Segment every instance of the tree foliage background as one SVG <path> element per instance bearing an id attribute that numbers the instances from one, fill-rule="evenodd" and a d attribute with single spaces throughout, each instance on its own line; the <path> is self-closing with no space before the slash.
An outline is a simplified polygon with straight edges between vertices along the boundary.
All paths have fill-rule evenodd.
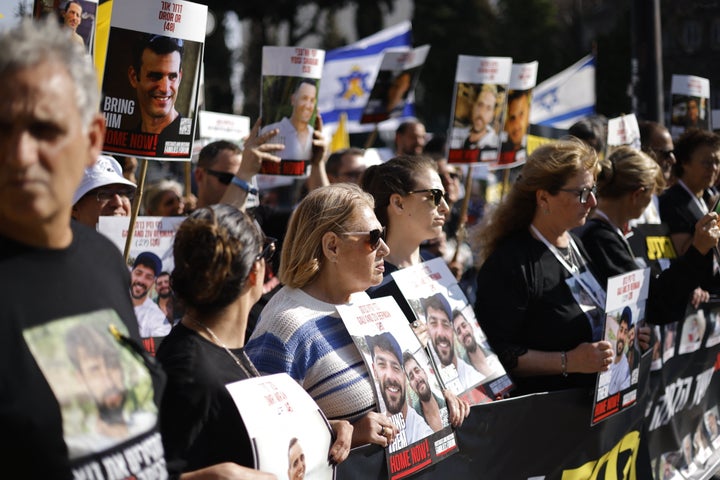
<path id="1" fill-rule="evenodd" d="M 510 56 L 517 63 L 539 60 L 538 82 L 560 71 L 592 51 L 597 55 L 598 112 L 610 117 L 629 112 L 630 103 L 627 91 L 630 74 L 630 37 L 627 4 L 619 0 L 597 1 L 513 0 L 497 0 L 493 6 L 489 0 L 415 0 L 412 18 L 414 46 L 431 44 L 430 54 L 421 74 L 416 96 L 418 117 L 434 132 L 445 131 L 449 120 L 457 55 Z M 395 0 L 266 0 L 258 2 L 228 2 L 224 0 L 204 0 L 217 20 L 217 27 L 207 39 L 205 54 L 205 108 L 214 111 L 243 114 L 255 119 L 259 113 L 261 53 L 264 45 L 296 45 L 314 38 L 312 46 L 328 50 L 348 44 L 352 38 L 362 38 L 389 26 L 383 23 L 384 16 L 395 8 Z M 225 46 L 225 26 L 221 20 L 230 11 L 249 24 L 244 50 L 235 55 Z M 229 81 L 233 57 L 244 64 L 243 84 L 244 104 L 242 112 L 233 112 L 233 96 Z M 337 22 L 337 12 L 348 5 L 355 9 L 355 35 L 343 32 Z"/>

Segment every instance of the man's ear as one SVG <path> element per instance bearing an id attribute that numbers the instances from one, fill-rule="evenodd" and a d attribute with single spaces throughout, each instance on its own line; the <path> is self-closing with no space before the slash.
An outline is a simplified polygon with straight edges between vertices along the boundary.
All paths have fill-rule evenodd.
<path id="1" fill-rule="evenodd" d="M 86 167 L 90 167 L 95 164 L 104 144 L 106 125 L 105 118 L 102 114 L 98 113 L 94 115 L 87 128 L 87 132 L 89 151 L 90 153 Z"/>
<path id="2" fill-rule="evenodd" d="M 196 167 L 193 173 L 195 179 L 197 184 L 198 184 L 202 183 L 205 176 L 205 172 L 203 167 Z"/>
<path id="3" fill-rule="evenodd" d="M 128 79 L 133 89 L 137 88 L 138 81 L 137 77 L 136 72 L 133 66 L 129 66 L 128 69 Z"/>

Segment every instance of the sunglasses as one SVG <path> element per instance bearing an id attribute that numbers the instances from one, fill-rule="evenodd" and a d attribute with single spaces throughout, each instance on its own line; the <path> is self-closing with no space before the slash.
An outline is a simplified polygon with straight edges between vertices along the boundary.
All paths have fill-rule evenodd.
<path id="1" fill-rule="evenodd" d="M 98 203 L 104 203 L 108 202 L 112 199 L 117 195 L 121 197 L 121 198 L 125 198 L 132 202 L 134 198 L 135 194 L 135 188 L 127 188 L 129 189 L 111 190 L 97 190 L 96 195 L 96 199 Z"/>
<path id="2" fill-rule="evenodd" d="M 373 251 L 378 249 L 380 244 L 380 240 L 385 241 L 386 235 L 386 228 L 384 227 L 381 229 L 374 229 L 368 232 L 342 232 L 342 235 L 369 235 L 368 243 Z"/>
<path id="3" fill-rule="evenodd" d="M 277 239 L 270 237 L 266 237 L 264 240 L 264 247 L 262 251 L 256 256 L 255 261 L 259 261 L 259 260 L 264 258 L 265 262 L 270 262 L 276 251 L 276 245 Z"/>
<path id="4" fill-rule="evenodd" d="M 590 194 L 591 194 L 597 198 L 597 185 L 593 185 L 592 187 L 585 187 L 581 189 L 567 189 L 561 188 L 557 190 L 566 192 L 573 193 L 579 196 L 580 202 L 582 204 L 586 204 L 589 198 Z"/>
<path id="5" fill-rule="evenodd" d="M 225 185 L 229 185 L 234 177 L 234 173 L 222 172 L 209 169 L 204 169 L 208 174 L 217 178 L 219 182 Z"/>
<path id="6" fill-rule="evenodd" d="M 441 202 L 445 195 L 444 191 L 440 189 L 424 189 L 420 190 L 416 190 L 408 192 L 408 194 L 426 193 L 430 193 L 432 195 L 432 199 L 435 206 L 439 206 Z"/>

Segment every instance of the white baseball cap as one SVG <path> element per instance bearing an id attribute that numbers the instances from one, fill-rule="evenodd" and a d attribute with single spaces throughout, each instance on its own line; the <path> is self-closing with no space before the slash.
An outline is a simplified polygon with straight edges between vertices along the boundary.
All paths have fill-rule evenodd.
<path id="1" fill-rule="evenodd" d="M 82 179 L 73 197 L 72 201 L 73 205 L 88 192 L 96 188 L 113 184 L 120 184 L 130 186 L 136 189 L 136 185 L 125 178 L 122 174 L 122 168 L 117 160 L 109 156 L 100 155 L 93 166 L 86 168 Z"/>

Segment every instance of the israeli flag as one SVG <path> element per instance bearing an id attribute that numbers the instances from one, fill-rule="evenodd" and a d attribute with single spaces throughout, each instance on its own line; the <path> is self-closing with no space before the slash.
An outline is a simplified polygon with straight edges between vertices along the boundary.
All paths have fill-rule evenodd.
<path id="1" fill-rule="evenodd" d="M 380 66 L 383 51 L 389 48 L 411 48 L 411 22 L 405 21 L 344 47 L 326 52 L 318 100 L 318 110 L 322 116 L 324 127 L 334 130 L 343 112 L 347 114 L 347 131 L 353 133 L 374 130 L 374 124 L 361 125 L 359 121 L 363 109 L 366 105 Z M 414 105 L 409 98 L 401 117 L 410 117 L 414 115 Z"/>
<path id="2" fill-rule="evenodd" d="M 561 129 L 566 129 L 579 120 L 595 113 L 596 98 L 595 89 L 595 59 L 592 55 L 588 55 L 573 65 L 548 79 L 536 86 L 533 92 L 530 120 L 530 124 L 549 126 Z"/>

